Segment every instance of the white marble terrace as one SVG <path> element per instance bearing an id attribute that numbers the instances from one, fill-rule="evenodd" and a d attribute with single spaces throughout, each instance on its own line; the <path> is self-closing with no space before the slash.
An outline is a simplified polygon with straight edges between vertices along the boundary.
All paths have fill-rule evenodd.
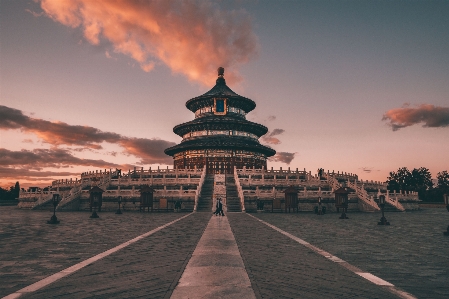
<path id="1" fill-rule="evenodd" d="M 61 197 L 60 208 L 76 199 L 89 197 L 89 188 L 96 185 L 106 191 L 102 194 L 104 198 L 117 198 L 121 196 L 125 198 L 140 198 L 139 188 L 143 185 L 153 186 L 156 190 L 153 198 L 168 198 L 193 199 L 197 202 L 205 175 L 205 169 L 159 169 L 153 169 L 135 168 L 124 173 L 119 170 L 99 170 L 82 173 L 79 178 L 53 181 L 48 188 L 21 191 L 19 197 L 19 208 L 35 208 L 50 201 L 53 194 L 58 193 Z M 245 201 L 259 199 L 272 199 L 284 197 L 283 190 L 289 186 L 295 186 L 299 191 L 298 196 L 299 200 L 315 200 L 319 197 L 330 200 L 334 198 L 333 191 L 342 186 L 351 188 L 350 198 L 356 198 L 365 204 L 363 210 L 375 211 L 379 209 L 375 200 L 380 194 L 384 194 L 390 204 L 401 210 L 405 209 L 399 201 L 418 201 L 417 192 L 388 193 L 386 183 L 375 181 L 359 180 L 356 174 L 337 171 L 323 171 L 320 176 L 305 169 L 301 170 L 283 169 L 257 169 L 244 167 L 243 169 L 235 169 L 234 176 L 239 197 L 244 208 Z"/>

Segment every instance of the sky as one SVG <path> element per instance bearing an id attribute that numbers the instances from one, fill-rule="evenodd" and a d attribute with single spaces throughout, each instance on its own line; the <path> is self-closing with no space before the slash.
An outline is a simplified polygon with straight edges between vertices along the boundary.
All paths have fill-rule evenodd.
<path id="1" fill-rule="evenodd" d="M 260 0 L 212 1 L 36 0 L 0 0 L 0 187 L 8 187 L 19 181 L 22 186 L 46 186 L 56 179 L 79 178 L 81 172 L 112 168 L 131 169 L 135 167 L 172 167 L 172 158 L 164 154 L 162 150 L 182 141 L 172 130 L 175 125 L 192 120 L 195 115 L 184 107 L 186 101 L 206 92 L 214 86 L 218 67 L 224 67 L 226 83 L 235 92 L 256 102 L 257 108 L 247 115 L 247 119 L 267 126 L 270 132 L 259 140 L 278 152 L 268 163 L 269 168 L 301 168 L 316 174 L 317 168 L 357 174 L 359 179 L 385 181 L 390 172 L 402 167 L 412 168 L 427 167 L 434 176 L 449 168 L 449 1 L 319 1 L 264 1 Z"/>

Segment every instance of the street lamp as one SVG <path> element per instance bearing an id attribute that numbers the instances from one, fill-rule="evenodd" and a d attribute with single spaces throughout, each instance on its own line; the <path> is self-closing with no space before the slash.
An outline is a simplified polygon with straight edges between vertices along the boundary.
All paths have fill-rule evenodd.
<path id="1" fill-rule="evenodd" d="M 443 197 L 444 195 L 444 200 L 446 207 L 449 213 L 449 198 L 448 194 L 444 194 Z M 449 236 L 449 225 L 447 228 L 447 231 L 445 232 L 444 233 L 445 236 Z"/>
<path id="2" fill-rule="evenodd" d="M 120 208 L 121 203 L 122 199 L 122 196 L 118 196 L 118 207 L 119 207 L 115 214 L 122 214 L 122 212 Z"/>
<path id="3" fill-rule="evenodd" d="M 94 209 L 94 210 L 91 216 L 89 217 L 92 218 L 99 218 L 98 213 L 97 215 L 96 209 L 99 203 L 99 201 L 98 194 L 94 193 L 93 194 L 93 198 L 92 205 Z"/>
<path id="4" fill-rule="evenodd" d="M 348 199 L 347 195 L 342 197 L 342 213 L 340 217 L 338 218 L 341 219 L 349 219 L 346 214 L 348 205 Z"/>
<path id="5" fill-rule="evenodd" d="M 381 208 L 382 213 L 382 217 L 378 223 L 378 225 L 390 225 L 390 224 L 384 216 L 385 197 L 384 195 L 380 195 L 379 197 L 379 201 Z"/>
<path id="6" fill-rule="evenodd" d="M 320 195 L 318 198 L 318 206 L 319 204 L 318 209 L 318 213 L 316 214 L 320 215 L 323 215 L 323 213 L 321 205 L 322 204 L 321 201 L 322 199 Z"/>
<path id="7" fill-rule="evenodd" d="M 59 194 L 53 194 L 52 202 L 54 207 L 54 213 L 50 220 L 46 222 L 48 223 L 46 224 L 59 224 L 60 221 L 57 218 L 55 214 L 56 206 L 58 205 L 59 201 Z"/>

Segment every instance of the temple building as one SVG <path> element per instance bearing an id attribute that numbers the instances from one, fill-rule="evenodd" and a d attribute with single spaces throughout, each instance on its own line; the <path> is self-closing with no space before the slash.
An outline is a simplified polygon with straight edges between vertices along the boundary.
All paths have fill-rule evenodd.
<path id="1" fill-rule="evenodd" d="M 263 125 L 246 120 L 246 114 L 255 109 L 256 103 L 252 100 L 237 94 L 227 86 L 224 76 L 224 68 L 219 67 L 216 84 L 211 90 L 202 95 L 191 99 L 186 102 L 186 107 L 195 114 L 195 119 L 178 125 L 173 128 L 174 133 L 183 138 L 180 144 L 166 149 L 165 153 L 173 157 L 174 161 L 174 168 L 183 169 L 206 168 L 206 174 L 233 174 L 234 166 L 239 169 L 246 168 L 262 169 L 267 167 L 267 158 L 276 154 L 275 150 L 260 144 L 258 139 L 269 131 Z"/>
<path id="2" fill-rule="evenodd" d="M 224 77 L 224 69 L 220 67 L 215 86 L 204 94 L 186 101 L 186 107 L 196 115 L 194 120 L 173 127 L 174 133 L 182 137 L 181 143 L 167 149 L 165 153 L 173 158 L 173 169 L 135 167 L 127 171 L 107 169 L 84 172 L 78 178 L 52 181 L 50 186 L 40 189 L 34 188 L 20 192 L 18 207 L 24 209 L 41 209 L 75 211 L 89 211 L 98 207 L 99 211 L 113 211 L 121 207 L 126 211 L 202 211 L 211 212 L 218 197 L 225 203 L 226 212 L 288 212 L 292 207 L 294 211 L 315 211 L 318 204 L 330 212 L 338 211 L 339 203 L 334 191 L 345 189 L 345 209 L 351 211 L 375 212 L 380 210 L 378 204 L 381 194 L 385 197 L 386 202 L 392 210 L 401 211 L 418 209 L 419 198 L 417 192 L 388 192 L 386 183 L 360 180 L 356 174 L 319 169 L 316 174 L 304 169 L 268 169 L 266 160 L 277 153 L 274 150 L 259 143 L 259 138 L 269 131 L 266 126 L 246 120 L 246 114 L 255 109 L 256 103 L 252 100 L 236 94 L 226 84 Z M 53 206 L 53 198 L 59 198 L 58 206 Z"/>

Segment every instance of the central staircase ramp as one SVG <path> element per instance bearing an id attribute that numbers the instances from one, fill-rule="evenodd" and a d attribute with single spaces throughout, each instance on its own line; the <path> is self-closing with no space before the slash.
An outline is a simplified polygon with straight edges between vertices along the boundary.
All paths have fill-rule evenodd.
<path id="1" fill-rule="evenodd" d="M 214 175 L 212 174 L 207 174 L 205 178 L 205 180 L 201 189 L 201 194 L 198 200 L 197 211 L 200 212 L 211 212 L 213 209 L 213 202 L 214 180 Z"/>
<path id="2" fill-rule="evenodd" d="M 242 209 L 240 199 L 238 195 L 238 192 L 237 187 L 235 181 L 234 175 L 226 175 L 226 198 L 227 212 L 242 212 Z"/>

